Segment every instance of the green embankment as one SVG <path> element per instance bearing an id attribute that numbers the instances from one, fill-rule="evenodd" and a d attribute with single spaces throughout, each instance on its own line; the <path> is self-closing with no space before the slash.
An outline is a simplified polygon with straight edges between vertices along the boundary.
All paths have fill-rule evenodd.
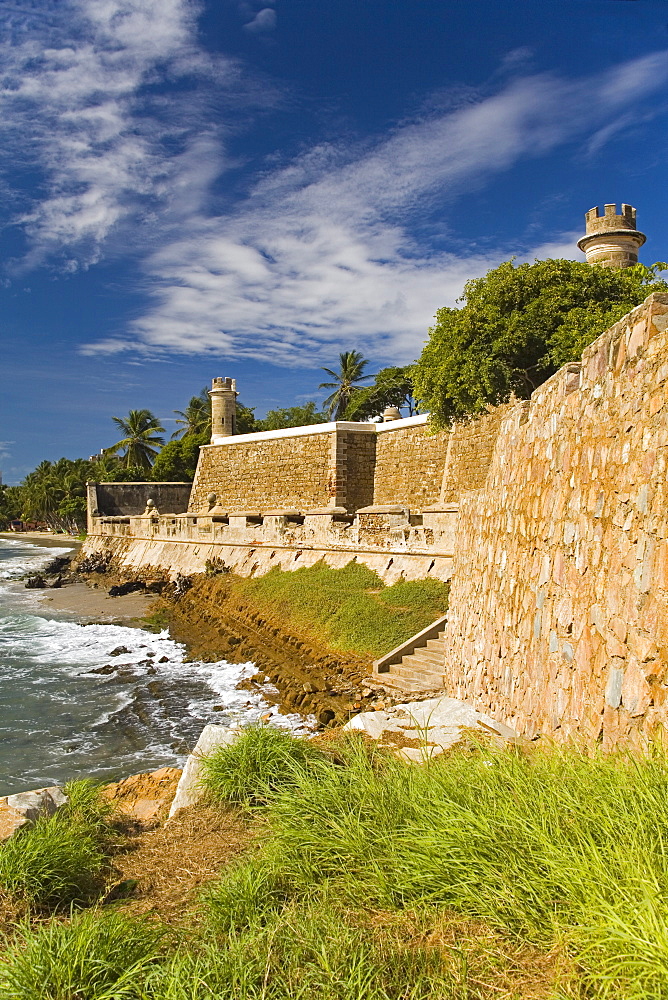
<path id="1" fill-rule="evenodd" d="M 213 802 L 248 811 L 261 836 L 204 891 L 198 920 L 184 912 L 183 924 L 162 928 L 157 920 L 123 914 L 125 903 L 74 910 L 71 917 L 43 908 L 0 951 L 0 997 L 4 1000 L 369 1000 L 609 1000 L 664 1000 L 668 995 L 668 934 L 666 914 L 668 875 L 668 754 L 660 747 L 641 760 L 624 754 L 583 753 L 573 748 L 467 746 L 419 766 L 406 764 L 355 737 L 307 746 L 284 732 L 253 729 L 210 761 L 206 780 Z"/>
<path id="2" fill-rule="evenodd" d="M 322 561 L 311 567 L 288 572 L 276 569 L 261 577 L 234 580 L 235 591 L 273 618 L 302 630 L 315 633 L 332 648 L 380 657 L 447 612 L 449 586 L 437 580 L 402 581 L 386 587 L 375 572 L 360 564 L 352 562 L 342 569 L 332 569 Z"/>

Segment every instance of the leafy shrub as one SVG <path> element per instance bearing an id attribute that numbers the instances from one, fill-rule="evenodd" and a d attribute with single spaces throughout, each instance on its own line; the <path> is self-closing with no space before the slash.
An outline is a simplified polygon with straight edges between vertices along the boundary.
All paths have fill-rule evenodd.
<path id="1" fill-rule="evenodd" d="M 232 745 L 220 748 L 215 752 L 202 760 L 202 784 L 210 798 L 216 802 L 230 802 L 252 806 L 266 803 L 268 797 L 278 789 L 294 783 L 297 772 L 324 759 L 324 755 L 308 741 L 292 737 L 290 733 L 265 726 L 252 726 L 245 729 Z"/>
<path id="2" fill-rule="evenodd" d="M 131 919 L 118 912 L 103 913 L 97 910 L 91 910 L 74 916 L 70 922 L 55 921 L 32 928 L 27 924 L 19 930 L 17 940 L 0 961 L 0 995 L 5 1000 L 135 1000 L 146 996 L 144 984 L 157 955 L 161 931 L 146 920 Z"/>

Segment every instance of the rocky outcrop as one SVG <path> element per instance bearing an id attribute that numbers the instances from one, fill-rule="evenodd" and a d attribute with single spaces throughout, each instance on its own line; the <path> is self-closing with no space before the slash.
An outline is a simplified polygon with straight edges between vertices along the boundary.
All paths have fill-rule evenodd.
<path id="1" fill-rule="evenodd" d="M 35 790 L 14 794 L 0 798 L 0 843 L 8 840 L 23 828 L 35 822 L 38 818 L 53 815 L 61 807 L 67 803 L 68 799 L 60 786 L 52 786 Z"/>
<path id="2" fill-rule="evenodd" d="M 192 753 L 187 760 L 180 778 L 169 812 L 169 820 L 180 810 L 195 805 L 205 796 L 201 784 L 202 772 L 201 759 L 211 754 L 218 748 L 230 745 L 236 741 L 240 731 L 217 725 L 210 724 L 204 728 Z"/>
<path id="3" fill-rule="evenodd" d="M 440 754 L 466 739 L 490 739 L 498 745 L 519 740 L 518 734 L 511 728 L 478 711 L 471 705 L 452 698 L 440 697 L 400 704 L 386 711 L 366 712 L 353 717 L 343 728 L 347 731 L 359 731 L 391 750 L 400 758 L 416 763 L 422 763 Z"/>
<path id="4" fill-rule="evenodd" d="M 102 796 L 113 804 L 115 811 L 144 825 L 161 820 L 167 813 L 170 804 L 174 796 L 181 773 L 181 768 L 165 767 L 155 771 L 130 776 L 118 782 L 106 785 L 102 791 Z"/>

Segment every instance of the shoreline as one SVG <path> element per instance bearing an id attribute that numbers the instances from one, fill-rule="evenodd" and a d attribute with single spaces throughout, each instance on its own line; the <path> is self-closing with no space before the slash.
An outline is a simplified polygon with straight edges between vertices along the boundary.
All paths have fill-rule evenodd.
<path id="1" fill-rule="evenodd" d="M 105 590 L 92 587 L 82 580 L 65 581 L 61 588 L 34 589 L 31 593 L 44 611 L 52 611 L 71 615 L 84 624 L 115 624 L 140 628 L 144 627 L 141 619 L 145 618 L 150 607 L 157 600 L 153 594 L 134 593 L 111 598 Z M 56 550 L 68 549 L 72 557 L 76 556 L 83 543 L 80 539 L 71 536 L 34 532 L 0 532 L 0 540 L 16 540 Z"/>
<path id="2" fill-rule="evenodd" d="M 135 593 L 111 598 L 105 591 L 90 587 L 85 582 L 65 583 L 61 588 L 32 592 L 39 595 L 42 604 L 50 610 L 73 614 L 84 624 L 96 623 L 107 624 L 117 624 L 145 629 L 142 619 L 146 617 L 150 607 L 157 600 L 155 595 Z"/>
<path id="3" fill-rule="evenodd" d="M 23 541 L 34 544 L 38 544 L 44 547 L 63 548 L 80 548 L 83 543 L 82 540 L 75 536 L 62 535 L 36 532 L 6 532 L 0 532 L 0 540 Z"/>

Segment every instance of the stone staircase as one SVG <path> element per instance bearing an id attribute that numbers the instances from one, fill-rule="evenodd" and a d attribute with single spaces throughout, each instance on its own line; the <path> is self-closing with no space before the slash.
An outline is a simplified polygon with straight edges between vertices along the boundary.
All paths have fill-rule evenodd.
<path id="1" fill-rule="evenodd" d="M 407 693 L 414 693 L 437 690 L 443 686 L 445 646 L 444 642 L 445 620 L 444 616 L 389 653 L 374 662 L 373 667 L 374 677 L 386 687 L 395 688 Z"/>

